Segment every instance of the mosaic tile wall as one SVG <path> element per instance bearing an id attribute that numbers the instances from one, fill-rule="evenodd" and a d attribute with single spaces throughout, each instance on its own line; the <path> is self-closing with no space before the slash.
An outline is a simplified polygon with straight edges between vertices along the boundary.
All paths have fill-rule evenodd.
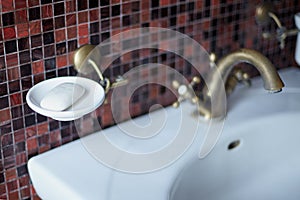
<path id="1" fill-rule="evenodd" d="M 170 0 L 151 0 L 147 1 L 119 0 L 91 0 L 87 1 L 65 0 L 2 0 L 0 8 L 0 133 L 1 140 L 0 147 L 0 199 L 38 199 L 29 179 L 27 168 L 27 161 L 31 157 L 74 140 L 78 138 L 72 122 L 59 122 L 33 112 L 26 103 L 25 98 L 29 88 L 43 80 L 59 76 L 76 75 L 72 65 L 72 56 L 75 49 L 86 43 L 96 44 L 123 30 L 136 27 L 165 27 L 185 33 L 192 37 L 199 42 L 210 52 L 215 52 L 220 57 L 236 49 L 243 47 L 257 49 L 270 58 L 278 68 L 295 66 L 294 58 L 295 36 L 287 39 L 285 49 L 280 50 L 277 41 L 262 39 L 260 35 L 265 28 L 257 27 L 254 18 L 255 6 L 261 1 L 235 0 L 196 0 L 192 1 Z M 183 61 L 176 60 L 172 54 L 153 50 L 145 50 L 131 53 L 119 59 L 109 71 L 105 72 L 108 76 L 113 77 L 141 63 L 156 62 L 164 63 L 174 68 L 188 76 L 191 72 Z M 163 87 L 153 85 L 139 89 L 132 97 L 131 104 L 134 116 L 145 112 L 155 101 L 166 105 L 170 104 L 174 99 L 168 91 Z M 300 4 L 298 0 L 286 0 L 284 1 L 273 1 L 277 9 L 277 13 L 283 24 L 289 28 L 294 28 L 293 14 L 300 11 Z M 109 126 L 114 122 L 110 113 L 110 107 L 107 103 L 99 109 L 98 114 L 104 114 L 98 119 L 103 126 Z M 157 73 L 153 72 L 147 75 L 156 77 Z M 255 76 L 256 70 L 250 70 Z M 267 28 L 275 29 L 272 25 Z"/>

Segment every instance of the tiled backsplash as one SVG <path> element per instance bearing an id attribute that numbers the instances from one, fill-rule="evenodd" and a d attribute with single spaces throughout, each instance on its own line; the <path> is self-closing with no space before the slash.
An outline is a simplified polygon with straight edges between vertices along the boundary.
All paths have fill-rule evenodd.
<path id="1" fill-rule="evenodd" d="M 205 47 L 208 52 L 215 52 L 220 57 L 238 48 L 245 47 L 259 50 L 269 58 L 279 68 L 295 65 L 294 58 L 295 37 L 287 38 L 285 50 L 280 50 L 276 40 L 265 40 L 261 38 L 262 29 L 256 25 L 254 17 L 255 7 L 261 1 L 235 0 L 200 0 L 190 1 L 168 0 L 135 1 L 125 0 L 92 0 L 86 1 L 80 0 L 2 0 L 0 9 L 0 134 L 1 138 L 0 169 L 0 199 L 23 199 L 38 198 L 30 182 L 27 167 L 27 162 L 30 157 L 46 151 L 78 138 L 73 122 L 59 122 L 33 112 L 27 105 L 25 100 L 26 94 L 31 87 L 43 80 L 59 76 L 76 75 L 72 65 L 73 50 L 86 43 L 96 44 L 124 30 L 139 27 L 164 27 L 179 31 L 192 37 Z M 167 64 L 188 76 L 191 72 L 182 68 L 183 61 L 177 61 L 172 54 L 153 50 L 144 50 L 130 53 L 115 62 L 111 70 L 105 72 L 108 76 L 113 77 L 142 63 L 157 62 Z M 171 103 L 174 99 L 166 89 L 158 85 L 152 85 L 139 89 L 131 98 L 131 107 L 134 115 L 147 112 L 149 107 L 156 102 L 166 105 Z M 293 15 L 300 11 L 300 2 L 296 0 L 274 1 L 279 17 L 288 28 L 294 28 Z M 114 123 L 111 114 L 109 104 L 105 104 L 97 112 L 102 116 L 97 118 L 104 127 Z M 157 76 L 157 72 L 151 71 L 149 76 Z M 255 70 L 250 71 L 256 75 Z"/>

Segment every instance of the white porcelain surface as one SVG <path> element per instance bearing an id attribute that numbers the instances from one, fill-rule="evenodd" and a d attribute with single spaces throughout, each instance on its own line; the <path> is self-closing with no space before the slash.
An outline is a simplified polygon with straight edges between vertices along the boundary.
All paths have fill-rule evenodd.
<path id="1" fill-rule="evenodd" d="M 73 120 L 79 118 L 88 113 L 94 110 L 101 105 L 105 98 L 104 90 L 101 85 L 94 81 L 86 78 L 80 77 L 57 77 L 59 78 L 54 78 L 43 81 L 32 87 L 27 94 L 26 100 L 30 108 L 40 114 L 46 116 L 50 117 L 57 120 L 64 121 L 68 121 Z M 43 108 L 40 104 L 43 98 L 54 88 L 63 83 L 73 83 L 77 84 L 81 86 L 85 89 L 85 94 L 69 108 L 63 111 L 54 111 Z"/>
<path id="2" fill-rule="evenodd" d="M 63 146 L 34 157 L 29 160 L 28 166 L 30 177 L 37 192 L 42 199 L 62 199 L 135 200 L 165 200 L 170 199 L 174 200 L 205 199 L 299 199 L 300 193 L 295 189 L 299 187 L 300 179 L 300 159 L 299 155 L 300 149 L 300 95 L 299 91 L 300 85 L 300 71 L 296 69 L 291 69 L 280 72 L 287 87 L 279 94 L 268 94 L 262 87 L 262 82 L 260 78 L 253 79 L 253 87 L 249 88 L 239 87 L 229 99 L 229 110 L 223 131 L 218 143 L 210 154 L 203 159 L 198 159 L 198 154 L 204 138 L 203 132 L 207 129 L 208 124 L 200 122 L 197 136 L 193 143 L 181 157 L 169 166 L 154 172 L 138 174 L 125 173 L 113 170 L 97 161 L 86 151 L 80 140 L 72 142 Z M 170 107 L 165 110 L 171 123 L 180 116 L 194 123 L 195 119 L 190 114 L 194 107 L 187 103 L 183 103 L 181 116 L 179 110 Z M 100 132 L 116 139 L 121 134 L 118 128 L 115 126 Z M 235 149 L 228 151 L 227 147 L 233 140 L 240 140 L 241 144 Z M 125 147 L 132 148 L 124 137 L 119 143 Z M 142 116 L 136 119 L 141 123 L 149 121 L 147 116 Z M 154 143 L 158 146 L 165 143 L 164 139 L 159 139 Z M 168 128 L 165 130 L 166 135 L 171 135 L 175 131 Z M 164 112 L 159 110 L 157 114 Z M 151 150 L 151 146 L 145 146 Z M 95 137 L 91 135 L 87 137 Z"/>

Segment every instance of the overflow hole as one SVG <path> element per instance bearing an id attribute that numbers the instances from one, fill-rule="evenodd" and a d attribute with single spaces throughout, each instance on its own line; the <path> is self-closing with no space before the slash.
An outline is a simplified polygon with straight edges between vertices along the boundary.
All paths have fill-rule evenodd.
<path id="1" fill-rule="evenodd" d="M 227 148 L 228 150 L 232 150 L 239 146 L 241 142 L 239 141 L 241 140 L 237 140 L 233 141 L 229 144 Z"/>

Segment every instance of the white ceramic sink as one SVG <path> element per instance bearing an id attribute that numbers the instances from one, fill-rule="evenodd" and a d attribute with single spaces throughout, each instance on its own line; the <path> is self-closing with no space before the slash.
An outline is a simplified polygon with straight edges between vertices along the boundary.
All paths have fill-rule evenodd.
<path id="1" fill-rule="evenodd" d="M 256 89 L 244 90 L 234 94 L 229 100 L 231 109 L 229 113 L 221 136 L 218 143 L 209 155 L 203 159 L 199 159 L 195 158 L 190 161 L 179 174 L 171 189 L 170 196 L 170 200 L 197 200 L 201 199 L 210 200 L 280 200 L 284 199 L 295 200 L 300 200 L 300 192 L 299 188 L 300 182 L 300 93 L 300 81 L 299 72 L 295 71 L 286 71 L 281 74 L 286 86 L 282 93 L 274 94 L 264 94 L 260 91 Z M 254 87 L 261 81 L 256 81 Z"/>
<path id="2" fill-rule="evenodd" d="M 163 147 L 172 137 L 181 118 L 189 122 L 182 125 L 182 131 L 186 137 L 191 137 L 191 127 L 198 123 L 197 133 L 191 142 L 177 159 L 160 169 L 151 172 L 138 174 L 121 172 L 110 168 L 93 158 L 86 150 L 81 141 L 75 141 L 30 159 L 28 165 L 30 177 L 37 192 L 40 197 L 47 200 L 56 199 L 140 200 L 168 200 L 233 199 L 300 199 L 299 185 L 300 181 L 300 70 L 295 69 L 290 69 L 279 72 L 286 86 L 281 93 L 269 94 L 262 88 L 262 82 L 260 78 L 254 79 L 252 88 L 239 87 L 228 100 L 229 111 L 220 137 L 215 147 L 205 158 L 199 159 L 199 151 L 203 143 L 208 124 L 197 120 L 190 115 L 195 107 L 186 102 L 182 104 L 182 112 L 171 107 L 161 111 L 154 112 L 153 116 L 159 116 L 166 113 L 168 117 L 162 133 L 152 138 L 155 143 L 147 143 L 145 139 L 133 144 L 132 138 L 124 136 L 117 127 L 111 127 L 98 134 L 105 135 L 124 149 L 130 151 L 142 150 L 147 151 Z M 148 117 L 142 116 L 135 120 L 142 124 L 149 121 Z M 231 142 L 236 142 L 240 144 L 235 147 Z M 88 137 L 96 137 L 92 135 Z"/>

